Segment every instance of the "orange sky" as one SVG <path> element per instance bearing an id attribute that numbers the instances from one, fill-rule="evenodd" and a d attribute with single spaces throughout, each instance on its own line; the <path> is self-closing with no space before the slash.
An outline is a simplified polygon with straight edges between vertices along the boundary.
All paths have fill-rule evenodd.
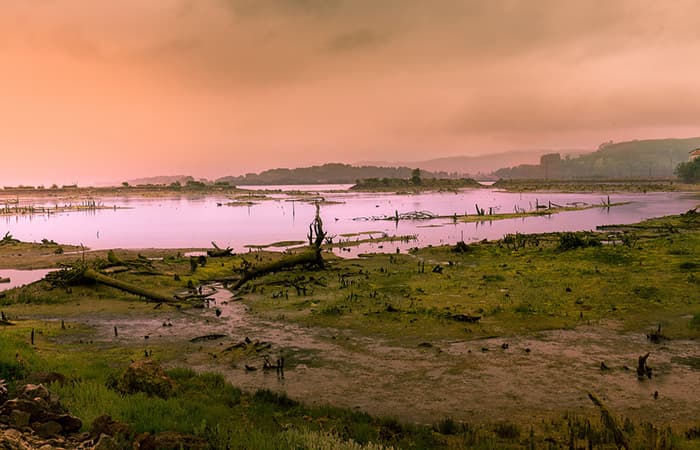
<path id="1" fill-rule="evenodd" d="M 0 0 L 0 185 L 113 181 L 149 175 L 188 174 L 210 178 L 281 166 L 292 167 L 329 161 L 410 160 L 528 148 L 594 148 L 605 140 L 700 136 L 700 3 L 693 0 L 161 0 Z"/>

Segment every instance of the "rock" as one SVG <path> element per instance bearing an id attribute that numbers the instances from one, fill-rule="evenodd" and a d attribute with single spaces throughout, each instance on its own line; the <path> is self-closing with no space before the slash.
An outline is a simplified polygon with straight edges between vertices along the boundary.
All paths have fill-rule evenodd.
<path id="1" fill-rule="evenodd" d="M 203 439 L 199 437 L 177 432 L 167 431 L 154 434 L 145 433 L 137 438 L 134 443 L 134 448 L 142 450 L 201 450 L 208 448 L 208 443 Z"/>
<path id="2" fill-rule="evenodd" d="M 111 436 L 105 434 L 101 434 L 96 444 L 92 448 L 91 450 L 121 450 L 119 443 Z"/>
<path id="3" fill-rule="evenodd" d="M 95 437 L 102 435 L 112 436 L 125 435 L 130 435 L 130 427 L 128 424 L 113 420 L 109 415 L 103 414 L 95 419 L 92 424 L 90 430 L 90 436 Z"/>
<path id="4" fill-rule="evenodd" d="M 48 438 L 59 434 L 63 431 L 63 427 L 59 423 L 55 421 L 49 421 L 42 423 L 37 423 L 33 424 L 33 428 L 38 435 L 43 438 Z"/>
<path id="5" fill-rule="evenodd" d="M 17 398 L 20 399 L 32 401 L 39 404 L 50 411 L 56 413 L 64 413 L 65 411 L 60 405 L 58 395 L 49 391 L 43 384 L 36 385 L 32 384 L 27 384 L 19 388 L 17 394 Z"/>
<path id="6" fill-rule="evenodd" d="M 8 429 L 0 432 L 0 450 L 36 450 L 36 446 L 35 446 L 28 442 L 24 435 L 20 431 L 13 429 Z"/>
<path id="7" fill-rule="evenodd" d="M 175 388 L 175 383 L 160 366 L 158 363 L 151 359 L 143 359 L 130 364 L 117 382 L 117 390 L 125 394 L 131 394 L 139 392 L 143 392 L 149 395 L 155 395 L 161 397 L 166 398 L 172 394 Z"/>
<path id="8" fill-rule="evenodd" d="M 0 379 L 0 405 L 2 405 L 8 398 L 8 391 L 6 383 L 4 379 Z"/>
<path id="9" fill-rule="evenodd" d="M 9 424 L 17 428 L 25 427 L 30 423 L 39 423 L 34 427 L 35 431 L 43 423 L 54 422 L 60 426 L 62 433 L 70 433 L 78 431 L 82 426 L 82 421 L 78 418 L 66 413 L 64 408 L 60 404 L 58 396 L 41 385 L 28 384 L 19 388 L 17 398 L 6 401 L 0 408 L 0 416 L 9 416 Z M 56 426 L 47 425 L 46 431 L 49 431 Z"/>
<path id="10" fill-rule="evenodd" d="M 70 433 L 76 432 L 80 430 L 82 426 L 82 421 L 77 417 L 73 416 L 69 414 L 65 414 L 52 418 L 60 424 L 65 432 Z"/>
<path id="11" fill-rule="evenodd" d="M 25 411 L 19 410 L 12 410 L 10 413 L 10 418 L 9 423 L 12 427 L 17 428 L 22 428 L 28 426 L 30 422 L 31 417 L 31 413 Z"/>
<path id="12" fill-rule="evenodd" d="M 10 416 L 10 424 L 14 426 L 25 426 L 30 422 L 39 421 L 44 419 L 46 415 L 48 406 L 47 403 L 40 399 L 36 399 L 36 401 L 16 398 L 5 402 L 0 411 L 1 414 Z M 24 417 L 24 414 L 28 415 L 27 423 L 22 425 L 17 422 L 20 418 Z M 24 422 L 24 418 L 20 421 Z"/>

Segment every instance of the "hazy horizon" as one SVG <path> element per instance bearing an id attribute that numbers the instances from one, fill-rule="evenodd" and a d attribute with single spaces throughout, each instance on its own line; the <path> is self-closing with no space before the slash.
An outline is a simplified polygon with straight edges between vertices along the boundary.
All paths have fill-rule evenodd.
<path id="1" fill-rule="evenodd" d="M 668 3 L 649 0 L 591 1 L 444 0 L 432 2 L 413 0 L 166 0 L 107 2 L 68 0 L 29 2 L 5 0 L 0 18 L 0 69 L 4 75 L 0 88 L 0 184 L 93 184 L 150 176 L 182 174 L 211 179 L 280 167 L 298 167 L 328 162 L 411 161 L 529 149 L 595 149 L 603 141 L 700 136 L 700 91 L 697 87 L 700 3 L 689 0 Z"/>

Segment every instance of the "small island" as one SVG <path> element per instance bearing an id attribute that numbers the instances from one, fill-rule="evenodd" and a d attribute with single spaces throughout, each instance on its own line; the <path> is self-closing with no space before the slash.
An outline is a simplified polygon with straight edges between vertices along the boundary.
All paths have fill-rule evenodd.
<path id="1" fill-rule="evenodd" d="M 454 179 L 442 178 L 423 178 L 420 169 L 414 169 L 410 178 L 368 178 L 359 180 L 349 189 L 353 191 L 366 192 L 412 192 L 435 191 L 446 191 L 467 188 L 477 188 L 484 187 L 479 182 L 471 178 L 458 178 Z"/>

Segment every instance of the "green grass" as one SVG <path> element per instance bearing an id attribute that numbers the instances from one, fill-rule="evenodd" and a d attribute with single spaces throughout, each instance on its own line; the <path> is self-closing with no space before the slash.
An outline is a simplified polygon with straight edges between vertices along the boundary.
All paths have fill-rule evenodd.
<path id="1" fill-rule="evenodd" d="M 590 442 L 603 448 L 609 447 L 614 440 L 603 424 L 595 417 L 573 416 L 566 415 L 546 421 L 536 421 L 526 428 L 521 424 L 505 421 L 489 424 L 473 424 L 446 418 L 430 426 L 401 423 L 390 418 L 377 418 L 362 412 L 328 406 L 307 406 L 281 392 L 261 390 L 251 393 L 244 392 L 225 381 L 222 375 L 214 373 L 199 373 L 187 368 L 172 368 L 167 372 L 177 385 L 175 394 L 165 399 L 142 394 L 122 395 L 109 387 L 111 379 L 118 375 L 135 355 L 132 349 L 118 348 L 97 352 L 63 343 L 64 335 L 75 333 L 75 329 L 64 330 L 52 323 L 36 321 L 25 322 L 18 321 L 17 325 L 0 328 L 0 366 L 6 371 L 0 374 L 16 386 L 29 373 L 39 371 L 57 371 L 68 375 L 68 384 L 53 383 L 49 387 L 60 395 L 62 404 L 83 420 L 85 430 L 98 415 L 107 414 L 118 420 L 129 423 L 135 432 L 179 431 L 205 437 L 213 448 L 262 449 L 377 449 L 400 448 L 413 449 L 506 448 L 541 447 L 550 442 L 573 442 L 578 448 Z M 625 420 L 625 431 L 634 448 L 697 448 L 698 441 L 684 437 L 690 430 L 661 428 L 648 423 L 635 423 Z M 27 343 L 27 332 L 32 328 L 43 331 L 37 334 L 34 347 Z"/>
<path id="2" fill-rule="evenodd" d="M 462 314 L 483 316 L 479 323 L 471 327 L 470 338 L 512 333 L 534 332 L 547 329 L 566 328 L 602 319 L 620 321 L 627 329 L 644 328 L 663 319 L 666 331 L 674 337 L 700 337 L 682 316 L 700 313 L 700 291 L 697 287 L 699 277 L 683 263 L 689 257 L 668 251 L 669 239 L 678 247 L 687 248 L 694 253 L 700 251 L 700 235 L 693 231 L 672 234 L 656 233 L 639 241 L 637 246 L 615 245 L 599 245 L 597 236 L 567 237 L 563 247 L 559 235 L 541 236 L 534 243 L 516 249 L 499 242 L 471 245 L 472 252 L 456 253 L 446 246 L 421 249 L 409 255 L 376 255 L 357 260 L 334 260 L 327 270 L 313 275 L 325 279 L 325 286 L 314 285 L 304 297 L 290 291 L 288 300 L 271 297 L 271 291 L 264 286 L 299 276 L 302 272 L 292 271 L 271 275 L 252 282 L 251 290 L 246 296 L 255 312 L 275 317 L 281 314 L 288 320 L 311 326 L 353 329 L 364 334 L 392 337 L 406 341 L 434 338 L 464 338 L 464 324 L 449 318 Z M 442 274 L 431 270 L 439 263 L 442 267 Z"/>

